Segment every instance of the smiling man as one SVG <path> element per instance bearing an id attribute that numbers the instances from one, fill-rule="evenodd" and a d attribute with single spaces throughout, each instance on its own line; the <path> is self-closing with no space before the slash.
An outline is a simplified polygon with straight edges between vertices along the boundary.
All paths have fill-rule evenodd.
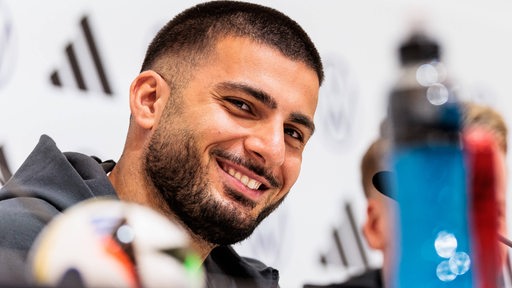
<path id="1" fill-rule="evenodd" d="M 23 235 L 23 241 L 16 241 L 15 236 L 2 238 L 2 247 L 15 248 L 1 253 L 0 275 L 16 276 L 12 264 L 24 265 L 27 251 L 40 230 L 54 215 L 79 202 L 95 196 L 114 195 L 124 201 L 139 203 L 155 209 L 185 227 L 193 240 L 193 245 L 204 260 L 209 287 L 278 287 L 278 271 L 255 260 L 241 257 L 229 246 L 247 238 L 262 220 L 280 205 L 298 178 L 305 146 L 315 130 L 313 120 L 323 73 L 320 57 L 309 37 L 297 23 L 276 10 L 254 4 L 226 1 L 215 1 L 200 4 L 184 11 L 165 25 L 149 45 L 140 73 L 130 85 L 130 123 L 124 150 L 117 163 L 109 162 L 99 163 L 87 156 L 76 153 L 61 153 L 49 137 L 45 135 L 25 163 L 0 193 L 0 211 L 9 211 L 9 215 L 0 219 L 0 229 L 10 235 Z M 35 207 L 24 209 L 25 200 Z"/>

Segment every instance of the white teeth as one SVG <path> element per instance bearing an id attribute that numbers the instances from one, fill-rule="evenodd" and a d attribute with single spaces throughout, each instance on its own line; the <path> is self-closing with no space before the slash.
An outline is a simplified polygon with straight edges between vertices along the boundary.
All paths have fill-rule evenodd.
<path id="1" fill-rule="evenodd" d="M 245 175 L 243 175 L 240 179 L 240 180 L 243 184 L 247 186 L 248 182 L 249 182 L 249 178 Z"/>
<path id="2" fill-rule="evenodd" d="M 249 176 L 244 175 L 239 172 L 234 170 L 233 168 L 229 168 L 227 172 L 229 172 L 227 173 L 240 181 L 240 182 L 249 188 L 254 190 L 258 189 L 261 185 L 262 183 L 248 177 Z"/>
<path id="3" fill-rule="evenodd" d="M 252 179 L 248 182 L 247 186 L 252 189 L 258 189 L 261 184 L 262 183 L 260 183 L 253 179 Z"/>

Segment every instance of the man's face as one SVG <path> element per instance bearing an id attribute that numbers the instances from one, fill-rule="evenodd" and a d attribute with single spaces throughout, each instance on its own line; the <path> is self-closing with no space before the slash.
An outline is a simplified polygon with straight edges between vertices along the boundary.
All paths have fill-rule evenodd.
<path id="1" fill-rule="evenodd" d="M 380 250 L 383 254 L 384 265 L 383 266 L 385 270 L 393 264 L 392 262 L 396 247 L 394 239 L 397 231 L 395 231 L 396 225 L 395 226 L 397 214 L 395 214 L 398 208 L 396 201 L 382 194 L 376 189 L 372 187 L 367 200 L 368 207 L 367 210 L 367 218 L 364 224 L 363 229 L 364 235 L 370 247 L 377 250 Z"/>
<path id="2" fill-rule="evenodd" d="M 249 236 L 260 221 L 278 206 L 296 181 L 299 174 L 304 146 L 313 132 L 313 118 L 317 103 L 319 84 L 317 74 L 305 64 L 291 60 L 273 49 L 244 38 L 227 37 L 218 41 L 215 53 L 201 65 L 192 71 L 193 75 L 179 96 L 170 91 L 170 97 L 180 97 L 176 106 L 167 106 L 151 139 L 146 155 L 146 172 L 168 206 L 195 234 L 212 243 L 219 244 L 231 244 L 242 240 Z"/>

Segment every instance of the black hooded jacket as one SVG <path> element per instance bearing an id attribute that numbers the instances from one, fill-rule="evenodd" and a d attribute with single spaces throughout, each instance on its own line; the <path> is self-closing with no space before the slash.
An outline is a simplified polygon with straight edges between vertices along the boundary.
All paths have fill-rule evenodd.
<path id="1" fill-rule="evenodd" d="M 34 241 L 39 233 L 49 221 L 66 209 L 80 202 L 91 198 L 104 196 L 117 198 L 116 193 L 106 174 L 115 166 L 115 162 L 111 161 L 102 162 L 96 158 L 73 152 L 62 153 L 50 137 L 42 135 L 38 144 L 18 170 L 0 190 L 0 286 L 4 287 L 8 285 L 27 285 L 27 259 L 28 253 Z M 207 287 L 278 287 L 278 271 L 256 260 L 239 256 L 231 247 L 223 246 L 215 248 L 205 261 L 204 266 L 207 272 Z"/>

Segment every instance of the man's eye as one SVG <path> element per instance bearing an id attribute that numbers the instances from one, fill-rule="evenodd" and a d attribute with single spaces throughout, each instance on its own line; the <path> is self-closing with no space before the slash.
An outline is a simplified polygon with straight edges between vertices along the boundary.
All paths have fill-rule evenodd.
<path id="1" fill-rule="evenodd" d="M 304 140 L 302 134 L 300 132 L 293 128 L 285 128 L 285 134 L 289 135 L 290 136 L 295 139 L 299 140 L 301 142 L 305 141 Z"/>
<path id="2" fill-rule="evenodd" d="M 239 108 L 239 109 L 251 112 L 251 107 L 245 102 L 241 100 L 229 98 L 228 101 Z"/>

